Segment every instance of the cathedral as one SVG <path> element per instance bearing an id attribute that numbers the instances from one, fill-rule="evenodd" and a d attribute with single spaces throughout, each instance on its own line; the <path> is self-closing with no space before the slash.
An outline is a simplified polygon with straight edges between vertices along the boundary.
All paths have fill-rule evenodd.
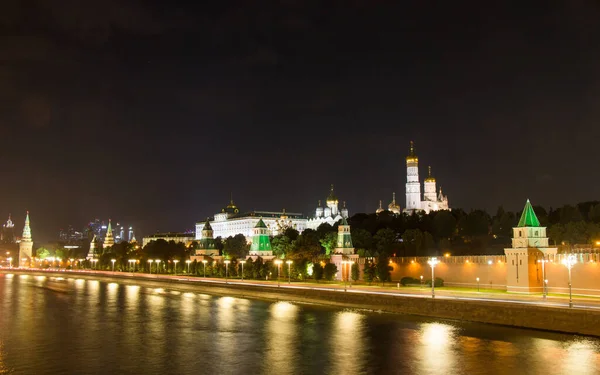
<path id="1" fill-rule="evenodd" d="M 432 176 L 431 167 L 428 167 L 428 176 L 424 181 L 424 193 L 422 197 L 421 192 L 421 183 L 419 179 L 418 158 L 415 152 L 414 144 L 411 140 L 409 154 L 406 158 L 407 173 L 406 194 L 406 206 L 402 211 L 400 205 L 396 203 L 395 193 L 393 193 L 392 201 L 388 206 L 388 211 L 396 215 L 402 212 L 410 214 L 414 212 L 423 212 L 428 213 L 432 211 L 445 210 L 449 210 L 448 198 L 443 195 L 441 187 L 438 192 L 436 185 L 436 179 Z M 379 214 L 384 211 L 381 200 L 375 213 Z"/>
<path id="2" fill-rule="evenodd" d="M 338 206 L 339 202 L 338 199 L 334 193 L 333 185 L 331 185 L 330 193 L 326 200 L 326 206 L 322 208 L 321 201 L 319 201 L 315 213 L 315 217 L 308 220 L 307 223 L 307 228 L 315 230 L 323 223 L 327 223 L 333 226 L 336 223 L 344 218 L 348 218 L 348 211 L 344 201 L 341 211 Z"/>

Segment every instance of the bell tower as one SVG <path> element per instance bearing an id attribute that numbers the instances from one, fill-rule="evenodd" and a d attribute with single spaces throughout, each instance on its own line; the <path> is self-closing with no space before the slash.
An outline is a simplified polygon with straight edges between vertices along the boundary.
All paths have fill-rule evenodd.
<path id="1" fill-rule="evenodd" d="M 405 210 L 409 211 L 420 210 L 421 196 L 418 168 L 418 158 L 416 155 L 413 140 L 410 144 L 409 154 L 406 158 L 407 175 L 406 192 L 406 201 Z"/>

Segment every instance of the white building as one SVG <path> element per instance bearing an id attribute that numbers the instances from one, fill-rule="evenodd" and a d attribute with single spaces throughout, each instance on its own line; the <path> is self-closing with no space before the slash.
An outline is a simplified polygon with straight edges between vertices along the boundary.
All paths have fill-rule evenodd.
<path id="1" fill-rule="evenodd" d="M 243 234 L 250 242 L 253 235 L 253 230 L 261 218 L 266 226 L 269 235 L 274 236 L 289 228 L 294 228 L 300 233 L 307 228 L 307 219 L 302 217 L 301 213 L 286 213 L 285 209 L 281 212 L 257 211 L 252 211 L 242 214 L 231 199 L 230 204 L 219 213 L 215 215 L 214 220 L 209 222 L 213 232 L 214 237 L 220 237 L 224 239 L 239 234 Z M 196 223 L 196 240 L 202 239 L 202 230 L 205 224 L 204 222 Z"/>
<path id="2" fill-rule="evenodd" d="M 415 211 L 424 211 L 428 214 L 430 211 L 449 210 L 448 199 L 442 194 L 442 190 L 437 191 L 435 178 L 431 174 L 431 167 L 429 167 L 429 174 L 424 183 L 424 192 L 423 201 L 421 198 L 421 186 L 419 178 L 418 165 L 418 158 L 415 153 L 414 144 L 411 140 L 409 154 L 406 158 L 407 170 L 406 197 L 406 206 L 403 212 L 411 213 Z"/>
<path id="3" fill-rule="evenodd" d="M 307 224 L 307 228 L 315 230 L 322 224 L 327 223 L 333 226 L 337 222 L 344 218 L 348 218 L 348 210 L 346 207 L 345 202 L 343 202 L 343 206 L 341 210 L 338 209 L 339 202 L 337 198 L 334 193 L 333 185 L 331 185 L 330 193 L 326 200 L 326 207 L 323 208 L 321 205 L 321 201 L 318 202 L 318 206 L 315 212 L 315 217 L 308 220 Z"/>

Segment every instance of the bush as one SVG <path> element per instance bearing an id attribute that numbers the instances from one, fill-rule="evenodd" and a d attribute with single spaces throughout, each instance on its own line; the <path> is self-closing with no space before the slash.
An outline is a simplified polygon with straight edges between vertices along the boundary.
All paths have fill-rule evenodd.
<path id="1" fill-rule="evenodd" d="M 443 287 L 444 285 L 444 280 L 438 277 L 436 277 L 435 280 L 435 287 Z M 430 287 L 431 287 L 431 279 L 430 279 L 426 281 L 426 285 Z"/>
<path id="2" fill-rule="evenodd" d="M 420 285 L 421 282 L 420 279 L 417 279 L 412 277 L 406 276 L 408 277 L 404 277 L 400 280 L 400 284 L 403 286 L 412 285 Z"/>
<path id="3" fill-rule="evenodd" d="M 331 263 L 327 263 L 324 268 L 323 270 L 323 274 L 324 278 L 328 281 L 332 281 L 338 271 L 337 267 L 335 264 Z"/>

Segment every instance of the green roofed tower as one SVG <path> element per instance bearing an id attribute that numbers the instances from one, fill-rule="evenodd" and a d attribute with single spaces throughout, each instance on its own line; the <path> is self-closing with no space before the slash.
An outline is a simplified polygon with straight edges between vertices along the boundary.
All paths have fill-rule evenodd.
<path id="1" fill-rule="evenodd" d="M 337 240 L 336 247 L 334 251 L 336 254 L 340 254 L 349 255 L 354 254 L 354 249 L 351 237 L 350 226 L 345 218 L 343 218 L 339 225 L 338 230 L 338 235 Z"/>
<path id="2" fill-rule="evenodd" d="M 260 218 L 253 230 L 252 245 L 251 243 L 250 254 L 251 256 L 270 257 L 272 256 L 272 250 L 269 235 L 269 231 L 262 218 Z"/>
<path id="3" fill-rule="evenodd" d="M 529 199 L 527 199 L 526 203 L 517 227 L 540 227 L 540 223 L 533 209 Z"/>

